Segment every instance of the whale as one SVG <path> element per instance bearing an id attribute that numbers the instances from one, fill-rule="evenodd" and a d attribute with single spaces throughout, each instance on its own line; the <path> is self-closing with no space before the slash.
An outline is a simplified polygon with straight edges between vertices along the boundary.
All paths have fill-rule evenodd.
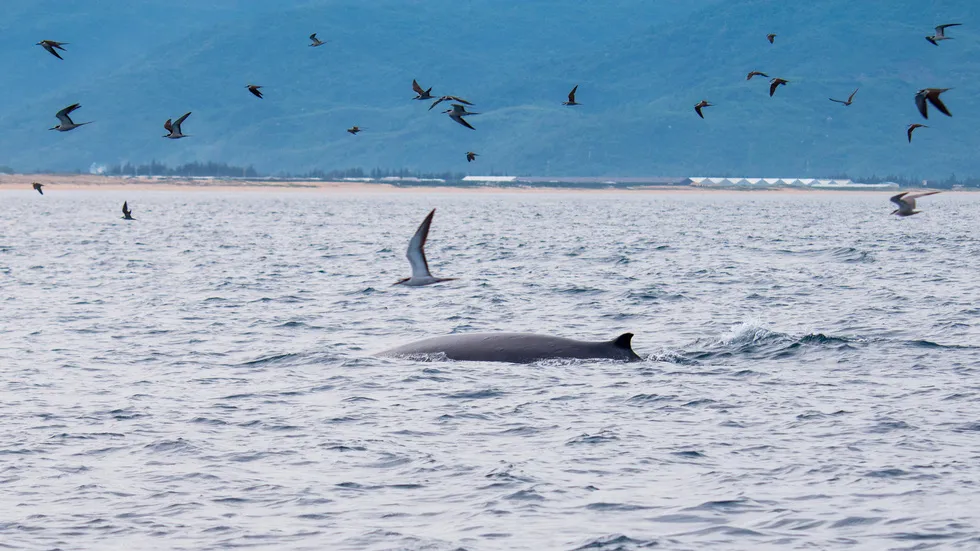
<path id="1" fill-rule="evenodd" d="M 523 364 L 552 359 L 578 359 L 582 360 L 605 359 L 630 362 L 643 360 L 631 348 L 632 333 L 625 333 L 610 341 L 591 342 L 553 336 L 528 333 L 462 333 L 428 338 L 386 350 L 375 355 L 385 357 L 422 357 L 460 361 L 503 362 Z"/>

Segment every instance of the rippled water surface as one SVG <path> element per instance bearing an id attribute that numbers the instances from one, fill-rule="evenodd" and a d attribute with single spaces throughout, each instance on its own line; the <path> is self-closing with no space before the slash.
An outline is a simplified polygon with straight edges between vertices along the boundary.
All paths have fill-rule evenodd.
<path id="1" fill-rule="evenodd" d="M 803 193 L 401 193 L 62 191 L 52 187 L 43 197 L 30 190 L 0 192 L 0 496 L 0 549 L 259 549 L 360 550 L 909 549 L 980 549 L 980 327 L 980 194 L 942 194 L 919 201 L 924 213 L 904 220 L 889 216 L 888 194 Z M 420 338 L 457 331 L 531 331 L 599 341 L 631 330 L 642 363 L 548 361 L 529 366 L 383 359 L 370 354 Z M 427 249 L 434 274 L 460 280 L 426 288 L 391 287 L 409 272 L 403 249 L 417 225 L 432 207 L 438 207 Z M 132 205 L 136 222 L 119 220 L 123 199 Z"/>

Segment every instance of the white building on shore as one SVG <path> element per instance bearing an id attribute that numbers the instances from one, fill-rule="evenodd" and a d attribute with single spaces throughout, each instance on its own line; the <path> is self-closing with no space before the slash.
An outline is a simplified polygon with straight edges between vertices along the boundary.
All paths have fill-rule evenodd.
<path id="1" fill-rule="evenodd" d="M 809 189 L 896 189 L 898 185 L 890 182 L 878 184 L 865 184 L 846 179 L 777 178 L 747 178 L 725 177 L 692 177 L 687 180 L 688 185 L 695 187 L 754 189 L 794 188 Z"/>

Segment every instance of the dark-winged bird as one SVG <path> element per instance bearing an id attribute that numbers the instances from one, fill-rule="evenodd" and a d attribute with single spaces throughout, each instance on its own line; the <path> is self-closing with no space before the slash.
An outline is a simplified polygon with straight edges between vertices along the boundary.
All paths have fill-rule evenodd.
<path id="1" fill-rule="evenodd" d="M 181 124 L 192 114 L 189 112 L 172 122 L 169 118 L 165 123 L 164 127 L 169 133 L 163 137 L 171 139 L 178 139 L 188 137 L 182 133 Z"/>
<path id="2" fill-rule="evenodd" d="M 924 192 L 904 192 L 891 197 L 889 200 L 900 207 L 891 213 L 903 217 L 917 214 L 922 211 L 915 210 L 916 206 L 916 199 L 922 197 L 939 193 L 939 191 L 928 191 Z"/>
<path id="3" fill-rule="evenodd" d="M 347 128 L 347 132 L 353 135 L 355 135 L 363 130 L 363 129 L 355 125 L 348 129 Z"/>
<path id="4" fill-rule="evenodd" d="M 474 105 L 466 100 L 465 100 L 456 96 L 446 95 L 447 96 L 442 96 L 430 105 L 429 110 L 430 110 L 440 103 L 444 101 L 455 101 L 467 105 Z"/>
<path id="5" fill-rule="evenodd" d="M 855 91 L 850 95 L 846 101 L 832 98 L 829 98 L 831 101 L 843 104 L 845 106 L 849 106 L 853 103 L 853 99 L 858 90 L 859 89 L 855 89 Z"/>
<path id="6" fill-rule="evenodd" d="M 704 118 L 702 111 L 702 108 L 712 106 L 708 101 L 703 100 L 696 104 L 694 108 L 699 117 Z"/>
<path id="7" fill-rule="evenodd" d="M 49 40 L 42 40 L 35 45 L 40 45 L 47 51 L 51 54 L 59 59 L 64 60 L 58 53 L 55 49 L 66 51 L 62 46 L 70 43 L 66 43 Z"/>
<path id="8" fill-rule="evenodd" d="M 581 105 L 580 103 L 576 102 L 575 95 L 577 91 L 578 85 L 575 85 L 568 95 L 568 100 L 563 102 L 562 101 L 562 105 L 571 106 Z"/>
<path id="9" fill-rule="evenodd" d="M 786 85 L 789 81 L 785 80 L 781 78 L 773 78 L 770 82 L 770 90 L 769 94 L 771 98 L 774 94 L 778 86 L 782 85 Z"/>
<path id="10" fill-rule="evenodd" d="M 948 24 L 940 25 L 935 28 L 935 34 L 930 36 L 926 36 L 925 39 L 934 45 L 939 46 L 938 41 L 948 40 L 952 38 L 945 36 L 945 29 L 949 27 L 958 26 L 962 24 L 956 23 L 952 24 Z"/>
<path id="11" fill-rule="evenodd" d="M 312 33 L 309 37 L 312 43 L 308 45 L 311 47 L 316 47 L 324 45 L 325 43 L 317 38 L 316 33 Z"/>
<path id="12" fill-rule="evenodd" d="M 747 74 L 746 80 L 750 80 L 754 77 L 757 76 L 761 76 L 767 78 L 770 76 L 762 72 L 756 71 L 752 71 Z"/>
<path id="13" fill-rule="evenodd" d="M 136 220 L 131 216 L 132 212 L 128 207 L 128 202 L 124 202 L 122 209 L 123 215 L 123 219 L 128 220 Z"/>
<path id="14" fill-rule="evenodd" d="M 252 94 L 261 99 L 264 97 L 260 89 L 263 86 L 249 84 L 246 87 Z"/>
<path id="15" fill-rule="evenodd" d="M 908 142 L 911 143 L 912 139 L 912 135 L 914 131 L 918 128 L 928 128 L 928 126 L 921 124 L 916 123 L 910 124 L 907 128 L 907 132 Z"/>
<path id="16" fill-rule="evenodd" d="M 43 184 L 37 182 L 33 182 L 32 185 L 33 189 L 37 191 L 39 194 L 43 195 L 43 191 L 42 190 Z"/>
<path id="17" fill-rule="evenodd" d="M 927 102 L 931 104 L 942 113 L 950 117 L 951 114 L 940 98 L 940 95 L 946 91 L 951 90 L 948 88 L 943 89 L 935 88 L 927 88 L 917 91 L 915 98 L 915 103 L 920 113 L 924 118 L 928 119 Z"/>
<path id="18" fill-rule="evenodd" d="M 466 158 L 468 162 L 473 162 L 478 155 L 478 154 L 474 152 L 467 152 L 466 154 Z"/>
<path id="19" fill-rule="evenodd" d="M 424 100 L 433 99 L 433 96 L 431 94 L 432 87 L 427 88 L 429 89 L 424 89 L 419 85 L 415 79 L 413 79 L 412 86 L 413 90 L 417 94 L 414 100 Z"/>
<path id="20" fill-rule="evenodd" d="M 470 129 L 475 129 L 462 116 L 480 114 L 478 113 L 466 112 L 465 106 L 458 104 L 453 104 L 451 109 L 445 111 L 442 113 L 446 113 L 456 122 Z"/>
<path id="21" fill-rule="evenodd" d="M 770 44 L 774 44 L 774 40 L 777 35 L 774 33 L 770 33 L 768 34 L 767 35 L 767 40 L 768 40 Z"/>
<path id="22" fill-rule="evenodd" d="M 76 124 L 72 120 L 69 115 L 81 106 L 77 103 L 64 108 L 55 114 L 57 119 L 58 117 L 60 124 L 48 130 L 57 130 L 61 132 L 69 131 L 81 126 L 92 123 L 94 121 L 90 121 Z"/>

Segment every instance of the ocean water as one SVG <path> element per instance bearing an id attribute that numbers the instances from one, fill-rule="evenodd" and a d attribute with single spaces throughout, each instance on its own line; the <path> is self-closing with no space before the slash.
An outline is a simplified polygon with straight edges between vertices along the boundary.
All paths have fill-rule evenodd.
<path id="1" fill-rule="evenodd" d="M 0 192 L 0 537 L 1 549 L 302 549 L 307 550 L 980 549 L 980 326 L 980 194 L 942 194 L 919 201 L 923 214 L 905 219 L 889 216 L 888 193 L 403 193 L 63 191 L 51 186 L 43 197 L 30 190 Z M 447 332 L 535 331 L 596 341 L 630 331 L 643 362 L 549 361 L 531 365 L 413 361 L 371 357 L 387 347 Z M 460 280 L 424 288 L 392 287 L 409 272 L 403 250 L 423 216 L 438 208 L 427 247 L 433 273 Z M 137 221 L 120 220 L 122 200 L 129 200 Z"/>

